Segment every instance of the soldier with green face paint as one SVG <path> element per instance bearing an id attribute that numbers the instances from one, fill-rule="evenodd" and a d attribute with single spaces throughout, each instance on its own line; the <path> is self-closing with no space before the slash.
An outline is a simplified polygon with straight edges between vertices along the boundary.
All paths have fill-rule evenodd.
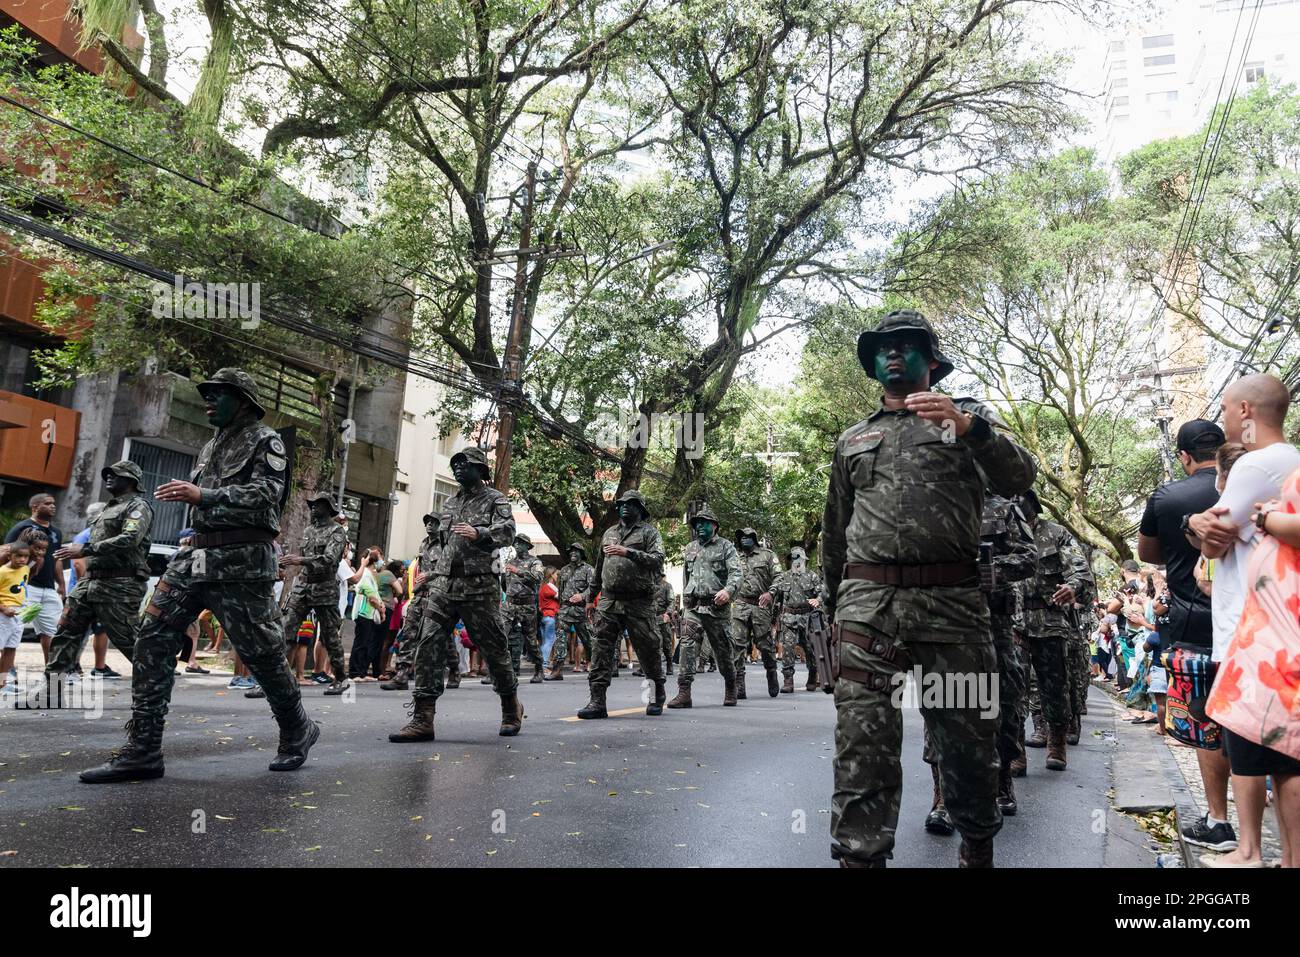
<path id="1" fill-rule="evenodd" d="M 769 696 L 776 697 L 780 692 L 771 613 L 773 583 L 782 571 L 774 553 L 759 543 L 757 530 L 743 527 L 737 533 L 738 555 L 742 568 L 742 579 L 732 607 L 731 633 L 734 647 L 737 697 L 740 701 L 746 698 L 745 675 L 751 647 L 758 647 L 765 670 Z"/>
<path id="2" fill-rule="evenodd" d="M 743 570 L 737 550 L 731 542 L 718 535 L 718 519 L 706 505 L 691 519 L 696 538 L 687 545 L 684 555 L 683 594 L 684 610 L 681 627 L 678 684 L 678 695 L 668 704 L 668 708 L 689 708 L 693 706 L 692 687 L 700 646 L 706 639 L 712 648 L 718 669 L 724 680 L 724 706 L 735 706 L 737 702 L 735 668 L 730 630 L 731 602 L 741 585 Z"/>
<path id="3" fill-rule="evenodd" d="M 883 866 L 891 855 L 901 801 L 902 714 L 894 698 L 901 676 L 916 667 L 946 688 L 976 689 L 976 694 L 951 695 L 937 706 L 923 702 L 921 711 L 938 759 L 946 805 L 963 838 L 958 861 L 963 866 L 993 866 L 993 837 L 1000 828 L 996 701 L 990 710 L 977 691 L 995 689 L 997 663 L 978 566 L 985 487 L 1010 497 L 1030 487 L 1036 472 L 1032 458 L 1003 433 L 997 413 L 979 401 L 932 392 L 932 386 L 953 370 L 927 320 L 917 312 L 895 311 L 858 339 L 858 357 L 866 373 L 884 386 L 881 408 L 843 433 L 836 444 L 823 523 L 822 559 L 839 660 L 835 694 L 837 718 L 832 809 L 832 854 L 844 866 Z"/>
<path id="4" fill-rule="evenodd" d="M 505 565 L 505 601 L 502 606 L 503 628 L 508 637 L 513 671 L 519 675 L 521 658 L 525 655 L 534 664 L 534 673 L 529 683 L 541 683 L 543 665 L 538 637 L 538 594 L 544 571 L 542 561 L 531 554 L 532 542 L 526 534 L 517 533 L 513 543 L 516 556 Z"/>
<path id="5" fill-rule="evenodd" d="M 135 648 L 132 682 L 133 701 L 126 745 L 101 767 L 81 772 L 81 781 L 92 784 L 163 776 L 162 733 L 173 684 L 173 671 L 187 628 L 205 608 L 211 610 L 260 685 L 280 727 L 279 751 L 269 770 L 288 771 L 301 767 L 320 733 L 319 726 L 307 716 L 284 654 L 281 615 L 272 590 L 278 571 L 273 547 L 287 495 L 289 464 L 285 446 L 276 431 L 259 422 L 265 414 L 255 380 L 241 369 L 225 368 L 197 386 L 216 434 L 201 452 L 190 482 L 169 481 L 155 489 L 155 499 L 190 505 L 190 523 L 196 531 L 191 544 L 178 550 L 158 583 L 146 609 Z"/>
<path id="6" fill-rule="evenodd" d="M 591 652 L 591 637 L 587 615 L 588 600 L 587 596 L 595 577 L 595 570 L 586 560 L 586 552 L 581 543 L 575 542 L 569 545 L 568 552 L 569 561 L 560 571 L 557 583 L 559 610 L 557 625 L 557 638 L 553 646 L 551 671 L 543 680 L 563 680 L 563 668 L 567 655 L 568 634 L 571 630 L 588 656 Z"/>
<path id="7" fill-rule="evenodd" d="M 797 663 L 796 648 L 803 645 L 808 674 L 805 690 L 812 691 L 818 688 L 817 668 L 808 632 L 809 615 L 820 605 L 819 595 L 822 587 L 821 576 L 808 569 L 806 553 L 801 546 L 793 546 L 790 551 L 790 568 L 779 575 L 772 588 L 780 621 L 780 631 L 782 650 L 782 669 L 784 680 L 780 693 L 794 693 L 793 681 Z"/>

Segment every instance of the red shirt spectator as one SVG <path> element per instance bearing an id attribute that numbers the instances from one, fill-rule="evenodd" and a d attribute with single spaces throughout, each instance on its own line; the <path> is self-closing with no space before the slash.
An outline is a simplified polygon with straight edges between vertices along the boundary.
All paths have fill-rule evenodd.
<path id="1" fill-rule="evenodd" d="M 558 591 L 552 583 L 548 582 L 543 584 L 539 590 L 539 608 L 542 616 L 554 618 L 558 617 L 559 606 Z"/>

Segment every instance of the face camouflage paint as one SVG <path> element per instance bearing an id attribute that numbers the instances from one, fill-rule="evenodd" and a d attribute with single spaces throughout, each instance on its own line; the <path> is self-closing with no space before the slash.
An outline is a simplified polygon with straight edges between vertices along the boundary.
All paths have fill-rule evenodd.
<path id="1" fill-rule="evenodd" d="M 877 380 L 887 385 L 920 383 L 929 367 L 929 359 L 924 349 L 914 341 L 901 339 L 883 344 L 876 352 L 875 361 L 875 371 Z M 891 369 L 891 360 L 896 363 L 901 359 L 902 367 L 895 366 Z"/>

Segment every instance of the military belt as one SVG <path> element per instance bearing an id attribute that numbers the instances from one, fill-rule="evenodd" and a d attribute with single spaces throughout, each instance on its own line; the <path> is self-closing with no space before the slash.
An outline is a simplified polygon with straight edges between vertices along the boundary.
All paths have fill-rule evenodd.
<path id="1" fill-rule="evenodd" d="M 87 571 L 86 576 L 87 580 L 114 579 L 144 577 L 148 576 L 140 575 L 135 569 L 102 570 L 92 569 Z"/>
<path id="2" fill-rule="evenodd" d="M 795 614 L 805 614 L 812 611 L 812 606 L 809 604 L 804 604 L 800 605 L 795 605 L 787 606 L 783 609 L 784 613 Z"/>
<path id="3" fill-rule="evenodd" d="M 193 537 L 192 543 L 195 548 L 209 548 L 236 545 L 264 543 L 270 543 L 277 537 L 276 533 L 263 529 L 250 528 L 246 529 L 237 529 L 207 533 L 196 533 Z"/>
<path id="4" fill-rule="evenodd" d="M 864 580 L 897 587 L 930 587 L 971 583 L 979 577 L 978 566 L 975 561 L 909 565 L 865 563 L 845 563 L 842 578 Z"/>
<path id="5" fill-rule="evenodd" d="M 758 605 L 757 596 L 753 597 L 754 598 L 738 597 L 735 600 L 734 604 Z"/>

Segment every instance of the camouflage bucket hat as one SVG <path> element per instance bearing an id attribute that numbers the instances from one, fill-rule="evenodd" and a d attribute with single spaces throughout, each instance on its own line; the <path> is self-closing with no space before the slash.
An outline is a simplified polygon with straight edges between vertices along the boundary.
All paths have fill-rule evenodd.
<path id="1" fill-rule="evenodd" d="M 859 361 L 869 377 L 875 379 L 874 358 L 879 346 L 887 337 L 899 332 L 914 332 L 922 334 L 926 338 L 931 359 L 939 363 L 938 367 L 930 371 L 930 386 L 935 385 L 954 370 L 954 366 L 940 350 L 937 336 L 928 320 L 921 313 L 911 310 L 896 310 L 885 316 L 875 329 L 862 332 L 859 337 L 857 347 Z"/>
<path id="2" fill-rule="evenodd" d="M 801 559 L 806 560 L 807 556 L 805 551 L 801 546 L 796 546 L 791 549 L 789 555 L 792 560 L 797 560 Z"/>
<path id="3" fill-rule="evenodd" d="M 440 516 L 433 513 L 426 513 L 422 518 L 422 524 L 428 524 L 431 520 L 436 524 L 440 524 Z"/>
<path id="4" fill-rule="evenodd" d="M 648 518 L 650 514 L 649 509 L 642 494 L 637 489 L 629 489 L 622 494 L 617 500 L 616 504 L 622 504 L 626 502 L 634 502 L 641 510 L 643 515 Z"/>
<path id="5" fill-rule="evenodd" d="M 317 501 L 324 501 L 329 504 L 331 516 L 339 511 L 331 492 L 318 492 L 306 498 L 305 503 L 309 506 Z"/>
<path id="6" fill-rule="evenodd" d="M 585 560 L 586 554 L 586 548 L 580 543 L 575 541 L 570 543 L 567 547 L 566 554 L 579 553 Z"/>
<path id="7" fill-rule="evenodd" d="M 715 527 L 715 531 L 720 525 L 716 516 L 706 504 L 694 515 L 691 521 L 692 526 L 696 522 L 703 520 L 710 521 Z"/>
<path id="8" fill-rule="evenodd" d="M 491 476 L 491 471 L 486 454 L 482 449 L 475 447 L 469 447 L 456 453 L 451 457 L 450 465 L 454 466 L 458 460 L 464 460 L 479 467 L 485 481 L 490 480 Z"/>
<path id="9" fill-rule="evenodd" d="M 198 392 L 206 398 L 211 390 L 222 386 L 232 388 L 244 395 L 256 410 L 259 419 L 265 417 L 266 411 L 259 400 L 257 383 L 251 375 L 238 368 L 228 367 L 219 370 L 209 379 L 197 385 Z"/>
<path id="10" fill-rule="evenodd" d="M 143 486 L 143 472 L 139 465 L 129 460 L 123 460 L 101 469 L 101 477 L 105 482 L 113 474 L 133 479 L 139 489 Z"/>
<path id="11" fill-rule="evenodd" d="M 530 548 L 533 548 L 533 543 L 530 537 L 523 533 L 516 533 L 514 540 L 516 542 L 522 542 Z"/>
<path id="12" fill-rule="evenodd" d="M 752 538 L 757 542 L 759 538 L 757 531 L 751 527 L 746 527 L 737 530 L 735 534 L 736 540 L 739 541 L 742 537 L 747 535 Z"/>

